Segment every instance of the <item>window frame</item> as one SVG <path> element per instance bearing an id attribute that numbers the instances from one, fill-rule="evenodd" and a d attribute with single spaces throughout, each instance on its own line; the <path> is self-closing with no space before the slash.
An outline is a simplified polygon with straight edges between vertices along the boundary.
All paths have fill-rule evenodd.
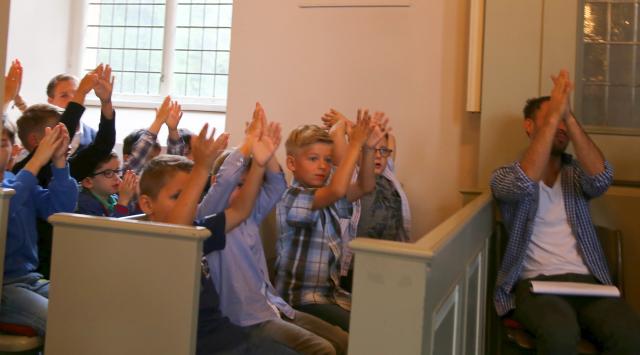
<path id="1" fill-rule="evenodd" d="M 176 18 L 179 0 L 165 0 L 165 8 L 164 29 L 160 86 L 158 95 L 124 94 L 113 94 L 112 101 L 115 107 L 131 108 L 154 109 L 160 105 L 166 96 L 171 95 L 170 91 L 173 85 L 174 76 L 174 59 L 177 22 Z M 71 1 L 71 17 L 77 19 L 70 24 L 70 48 L 69 72 L 81 74 L 85 71 L 82 66 L 84 52 L 86 48 L 85 33 L 87 26 L 86 17 L 90 0 Z M 213 97 L 209 98 L 172 95 L 172 98 L 179 101 L 184 111 L 196 111 L 226 113 L 228 98 Z M 85 104 L 89 106 L 100 106 L 100 102 L 92 92 L 85 100 Z"/>
<path id="2" fill-rule="evenodd" d="M 583 124 L 581 119 L 582 113 L 583 91 L 584 50 L 585 46 L 584 37 L 584 18 L 585 4 L 595 2 L 609 3 L 609 0 L 598 1 L 578 0 L 578 14 L 576 24 L 576 60 L 575 64 L 576 72 L 574 98 L 574 110 L 586 133 L 594 134 L 618 136 L 640 136 L 640 128 L 590 125 Z M 640 37 L 640 18 L 636 20 L 638 36 Z M 633 0 L 626 3 L 637 3 L 637 1 Z M 605 108 L 605 116 L 608 115 Z M 640 92 L 640 87 L 636 90 Z M 640 75 L 638 72 L 636 75 Z"/>

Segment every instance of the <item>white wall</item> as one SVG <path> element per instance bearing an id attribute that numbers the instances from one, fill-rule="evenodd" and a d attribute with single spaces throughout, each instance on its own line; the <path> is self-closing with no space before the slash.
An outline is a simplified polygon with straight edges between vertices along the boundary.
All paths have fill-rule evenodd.
<path id="1" fill-rule="evenodd" d="M 468 2 L 464 0 L 414 0 L 408 8 L 300 8 L 298 0 L 235 2 L 234 7 L 227 128 L 237 141 L 256 101 L 262 101 L 269 118 L 282 122 L 285 134 L 300 124 L 320 122 L 319 117 L 331 106 L 353 116 L 358 106 L 385 111 L 390 116 L 398 142 L 397 173 L 409 196 L 413 213 L 413 239 L 421 236 L 461 206 L 458 190 L 460 185 L 475 186 L 475 167 L 478 119 L 464 112 L 466 81 L 466 43 L 468 23 Z M 280 147 L 279 157 L 284 158 L 284 148 Z"/>
<path id="2" fill-rule="evenodd" d="M 21 94 L 28 103 L 46 102 L 46 85 L 53 76 L 67 71 L 69 36 L 69 23 L 71 19 L 69 15 L 70 5 L 70 0 L 49 0 L 45 1 L 31 0 L 11 1 L 9 36 L 7 58 L 8 62 L 16 58 L 20 59 L 24 68 L 23 80 Z"/>

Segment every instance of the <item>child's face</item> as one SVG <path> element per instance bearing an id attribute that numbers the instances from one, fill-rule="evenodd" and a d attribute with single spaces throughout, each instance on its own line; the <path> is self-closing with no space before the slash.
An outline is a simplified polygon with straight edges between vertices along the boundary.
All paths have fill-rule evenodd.
<path id="1" fill-rule="evenodd" d="M 287 156 L 287 166 L 292 172 L 296 180 L 305 186 L 310 187 L 319 187 L 324 186 L 326 181 L 330 174 L 332 166 L 332 145 L 325 143 L 315 143 L 302 148 L 294 155 Z"/>
<path id="2" fill-rule="evenodd" d="M 380 175 L 385 169 L 387 165 L 389 155 L 387 143 L 387 139 L 382 139 L 375 147 L 375 157 L 374 161 L 375 165 L 374 171 L 376 175 Z M 381 152 L 386 152 L 384 154 Z"/>
<path id="3" fill-rule="evenodd" d="M 176 172 L 160 190 L 154 200 L 145 194 L 140 197 L 140 205 L 142 209 L 148 216 L 151 221 L 166 223 L 169 219 L 169 217 L 176 204 L 176 202 L 182 191 L 186 185 L 189 177 L 189 173 L 182 171 Z"/>
<path id="4" fill-rule="evenodd" d="M 112 158 L 109 162 L 97 168 L 94 172 L 95 176 L 85 178 L 82 182 L 83 187 L 90 189 L 95 194 L 101 197 L 106 198 L 113 194 L 118 193 L 120 185 L 122 181 L 119 175 L 120 160 L 117 158 Z"/>
<path id="5" fill-rule="evenodd" d="M 0 171 L 4 171 L 8 165 L 10 160 L 12 156 L 12 149 L 13 147 L 9 138 L 7 134 L 3 131 L 1 136 L 0 145 Z"/>

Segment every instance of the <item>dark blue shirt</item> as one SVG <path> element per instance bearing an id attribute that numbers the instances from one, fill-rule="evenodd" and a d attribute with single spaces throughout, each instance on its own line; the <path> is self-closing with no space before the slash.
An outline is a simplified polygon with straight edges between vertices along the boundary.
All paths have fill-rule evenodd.
<path id="1" fill-rule="evenodd" d="M 219 296 L 210 278 L 208 265 L 204 256 L 202 259 L 202 271 L 200 295 L 197 337 L 197 354 L 202 355 L 208 354 L 233 348 L 237 346 L 248 339 L 247 333 L 240 327 L 232 323 L 229 318 L 223 315 L 219 308 L 220 301 Z M 225 227 L 226 223 L 224 212 L 206 217 L 194 223 L 195 225 L 206 227 L 211 232 L 211 236 L 204 241 L 203 248 L 203 252 L 205 255 L 213 251 L 225 249 L 226 241 Z"/>

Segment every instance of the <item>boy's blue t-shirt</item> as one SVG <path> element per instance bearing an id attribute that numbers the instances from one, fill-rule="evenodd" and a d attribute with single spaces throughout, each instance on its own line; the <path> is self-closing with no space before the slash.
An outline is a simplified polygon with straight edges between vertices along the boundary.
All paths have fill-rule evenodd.
<path id="1" fill-rule="evenodd" d="M 248 334 L 240 327 L 232 323 L 228 317 L 224 316 L 220 310 L 220 301 L 219 296 L 210 278 L 208 266 L 204 257 L 202 259 L 202 270 L 200 296 L 197 338 L 197 355 L 211 354 L 218 351 L 232 349 L 248 339 Z M 203 252 L 205 255 L 213 251 L 225 249 L 226 241 L 225 229 L 226 221 L 224 213 L 219 213 L 207 217 L 194 223 L 195 225 L 205 227 L 211 232 L 211 236 L 204 241 L 203 248 Z"/>

